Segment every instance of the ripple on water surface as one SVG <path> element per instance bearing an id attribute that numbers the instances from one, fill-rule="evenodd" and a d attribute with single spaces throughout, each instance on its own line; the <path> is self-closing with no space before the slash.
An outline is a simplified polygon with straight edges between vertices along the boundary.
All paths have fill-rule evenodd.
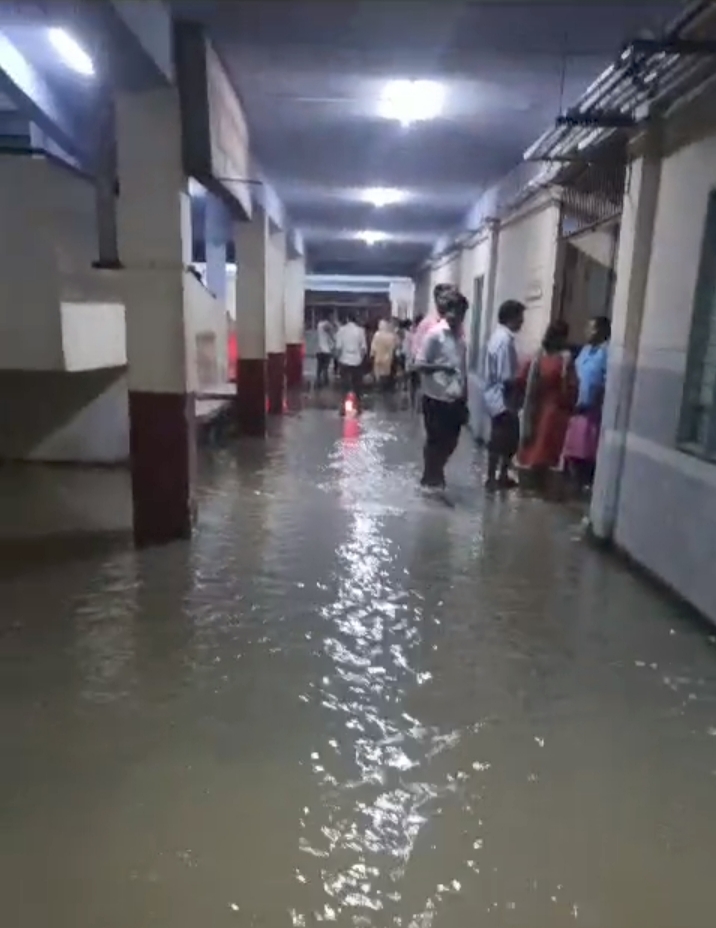
<path id="1" fill-rule="evenodd" d="M 415 493 L 420 453 L 418 424 L 406 414 L 368 413 L 363 421 L 341 423 L 331 412 L 311 411 L 290 421 L 266 444 L 224 449 L 202 463 L 201 520 L 194 543 L 138 554 L 122 554 L 3 584 L 1 720 L 4 742 L 0 781 L 5 808 L 1 833 L 3 919 L 14 928 L 257 925 L 455 928 L 466 926 L 712 928 L 711 863 L 716 852 L 716 651 L 714 643 L 622 569 L 582 545 L 571 513 L 527 499 L 484 501 L 467 441 L 452 465 L 453 510 Z"/>

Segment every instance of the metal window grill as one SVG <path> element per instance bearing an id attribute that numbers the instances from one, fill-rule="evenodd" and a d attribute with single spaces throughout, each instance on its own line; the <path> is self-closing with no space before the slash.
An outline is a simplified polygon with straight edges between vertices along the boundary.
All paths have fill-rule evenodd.
<path id="1" fill-rule="evenodd" d="M 563 170 L 555 181 L 561 186 L 563 204 L 561 233 L 564 237 L 608 221 L 620 215 L 625 190 L 627 171 L 627 157 L 626 140 L 621 137 L 600 152 L 596 152 L 588 161 L 576 162 Z"/>

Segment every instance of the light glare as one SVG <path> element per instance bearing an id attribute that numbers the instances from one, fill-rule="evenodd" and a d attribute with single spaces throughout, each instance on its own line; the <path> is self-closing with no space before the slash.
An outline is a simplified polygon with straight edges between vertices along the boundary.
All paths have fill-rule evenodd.
<path id="1" fill-rule="evenodd" d="M 87 76 L 92 76 L 96 72 L 91 58 L 73 37 L 62 28 L 53 26 L 49 31 L 49 39 L 55 49 L 67 65 L 78 73 Z"/>
<path id="2" fill-rule="evenodd" d="M 376 187 L 365 190 L 363 194 L 363 199 L 377 208 L 380 208 L 401 202 L 404 198 L 403 192 L 393 188 Z"/>
<path id="3" fill-rule="evenodd" d="M 357 233 L 357 238 L 362 241 L 371 246 L 379 242 L 385 241 L 388 237 L 386 233 L 375 230 L 365 230 Z"/>
<path id="4" fill-rule="evenodd" d="M 406 127 L 414 122 L 434 119 L 442 112 L 444 100 L 444 88 L 440 83 L 429 80 L 395 80 L 389 82 L 383 89 L 380 101 L 380 113 L 384 118 L 396 120 Z"/>

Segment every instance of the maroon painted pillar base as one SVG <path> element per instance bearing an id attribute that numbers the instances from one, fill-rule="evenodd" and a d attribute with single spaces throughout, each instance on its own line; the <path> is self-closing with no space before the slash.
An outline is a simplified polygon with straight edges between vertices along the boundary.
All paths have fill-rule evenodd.
<path id="1" fill-rule="evenodd" d="M 237 363 L 237 422 L 240 433 L 247 436 L 256 437 L 264 437 L 266 430 L 266 394 L 267 390 L 266 363 L 264 359 L 247 359 L 241 358 Z"/>
<path id="2" fill-rule="evenodd" d="M 273 415 L 279 415 L 283 413 L 284 409 L 285 356 L 283 352 L 269 353 L 267 357 L 267 378 L 268 412 Z"/>
<path id="3" fill-rule="evenodd" d="M 303 347 L 302 343 L 291 343 L 286 345 L 286 385 L 288 389 L 294 389 L 302 387 L 303 383 Z"/>
<path id="4" fill-rule="evenodd" d="M 129 391 L 130 440 L 130 464 L 132 487 L 134 540 L 138 547 L 159 545 L 191 536 L 195 513 L 195 504 L 193 491 L 196 460 L 195 397 L 191 394 L 159 393 L 140 391 Z"/>

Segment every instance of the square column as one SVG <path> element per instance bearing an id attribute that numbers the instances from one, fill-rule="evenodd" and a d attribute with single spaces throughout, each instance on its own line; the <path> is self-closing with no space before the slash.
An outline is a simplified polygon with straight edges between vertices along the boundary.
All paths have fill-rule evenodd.
<path id="1" fill-rule="evenodd" d="M 305 259 L 302 255 L 286 259 L 284 287 L 286 339 L 286 385 L 289 390 L 302 387 L 303 380 L 305 292 Z"/>
<path id="2" fill-rule="evenodd" d="M 206 287 L 223 305 L 226 301 L 227 289 L 227 253 L 228 219 L 226 209 L 223 202 L 210 192 L 206 191 L 204 232 L 206 273 Z"/>
<path id="3" fill-rule="evenodd" d="M 656 214 L 661 178 L 661 149 L 659 128 L 656 124 L 648 129 L 642 156 L 634 162 L 628 174 L 629 184 L 624 196 L 613 310 L 612 328 L 599 449 L 590 512 L 591 529 L 596 537 L 609 542 L 614 536 L 620 506 L 621 486 L 631 414 Z"/>
<path id="4" fill-rule="evenodd" d="M 284 277 L 286 258 L 286 233 L 280 229 L 270 233 L 268 257 L 268 295 L 266 307 L 267 375 L 268 412 L 273 415 L 283 414 L 285 373 L 285 346 L 286 342 L 285 329 Z"/>
<path id="5" fill-rule="evenodd" d="M 237 271 L 236 280 L 236 325 L 238 348 L 237 377 L 237 421 L 240 432 L 247 436 L 264 437 L 266 429 L 267 408 L 266 335 L 267 307 L 267 254 L 269 238 L 268 219 L 264 211 L 256 206 L 252 220 L 237 223 L 234 228 Z"/>
<path id="6" fill-rule="evenodd" d="M 126 309 L 130 428 L 130 453 L 135 541 L 140 547 L 190 537 L 194 518 L 195 428 L 195 399 L 188 389 L 184 278 L 191 256 L 190 203 L 182 167 L 179 100 L 175 88 L 163 88 L 118 95 L 116 103 L 118 171 L 121 185 L 118 209 L 118 235 Z"/>

